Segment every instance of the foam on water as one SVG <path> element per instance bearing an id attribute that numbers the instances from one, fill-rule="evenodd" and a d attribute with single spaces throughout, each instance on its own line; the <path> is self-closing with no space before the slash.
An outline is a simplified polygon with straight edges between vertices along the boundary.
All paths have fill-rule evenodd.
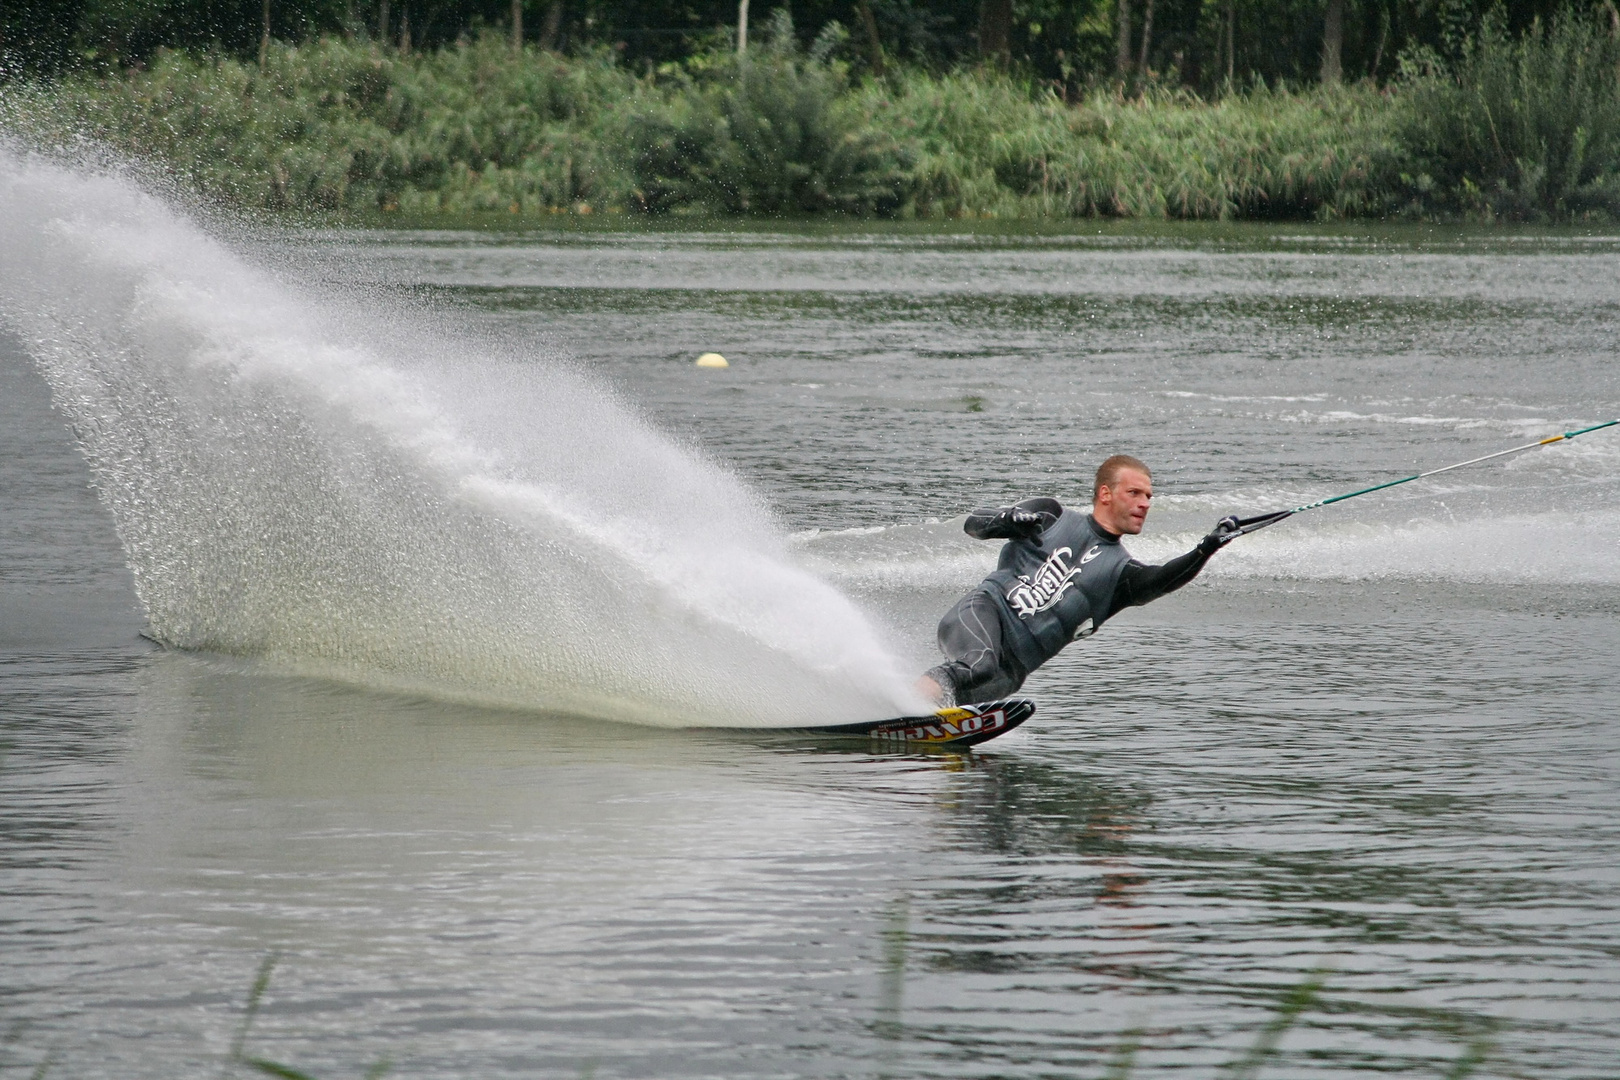
<path id="1" fill-rule="evenodd" d="M 726 471 L 664 438 L 603 389 L 552 358 L 535 358 L 433 325 L 380 297 L 335 298 L 257 265 L 125 178 L 46 162 L 0 147 L 0 317 L 34 355 L 79 438 L 119 530 L 154 636 L 172 646 L 273 659 L 306 670 L 482 700 L 661 724 L 793 725 L 827 709 L 855 719 L 917 707 L 904 675 L 864 614 L 826 583 L 797 565 L 766 505 Z"/>

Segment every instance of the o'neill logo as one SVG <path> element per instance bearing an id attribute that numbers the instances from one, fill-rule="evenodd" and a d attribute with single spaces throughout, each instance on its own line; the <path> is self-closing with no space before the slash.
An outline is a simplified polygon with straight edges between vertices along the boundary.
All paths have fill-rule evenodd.
<path id="1" fill-rule="evenodd" d="M 1020 575 L 1019 580 L 1006 594 L 1007 602 L 1021 619 L 1055 606 L 1073 583 L 1073 579 L 1079 575 L 1084 564 L 1097 557 L 1100 552 L 1100 546 L 1094 546 L 1081 557 L 1078 565 L 1071 566 L 1067 560 L 1074 554 L 1069 547 L 1057 548 L 1033 575 Z"/>

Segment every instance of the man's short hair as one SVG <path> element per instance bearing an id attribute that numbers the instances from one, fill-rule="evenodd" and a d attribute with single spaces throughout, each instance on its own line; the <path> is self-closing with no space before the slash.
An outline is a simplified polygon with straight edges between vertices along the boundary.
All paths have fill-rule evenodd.
<path id="1" fill-rule="evenodd" d="M 1094 481 L 1093 497 L 1094 501 L 1099 497 L 1101 488 L 1106 487 L 1112 488 L 1118 481 L 1120 473 L 1127 469 L 1137 470 L 1151 478 L 1151 472 L 1147 465 L 1133 456 L 1122 454 L 1116 454 L 1105 460 L 1097 469 Z"/>

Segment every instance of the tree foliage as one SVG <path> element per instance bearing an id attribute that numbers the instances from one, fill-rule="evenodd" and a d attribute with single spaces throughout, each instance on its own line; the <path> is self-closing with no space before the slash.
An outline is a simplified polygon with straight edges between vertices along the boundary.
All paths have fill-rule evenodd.
<path id="1" fill-rule="evenodd" d="M 1497 14 L 1489 17 L 1450 65 L 1431 52 L 1409 55 L 1402 138 L 1411 149 L 1416 186 L 1451 209 L 1480 217 L 1567 218 L 1620 212 L 1620 31 L 1613 23 L 1566 12 L 1515 38 Z"/>
<path id="2" fill-rule="evenodd" d="M 161 163 L 186 184 L 226 201 L 267 208 L 377 212 L 709 212 L 795 215 L 828 212 L 890 216 L 1069 216 L 1301 218 L 1399 214 L 1570 220 L 1620 218 L 1620 15 L 1565 13 L 1516 35 L 1499 12 L 1464 37 L 1450 60 L 1437 47 L 1408 50 L 1398 76 L 1384 89 L 1367 82 L 1289 88 L 1256 82 L 1208 97 L 1152 79 L 1126 94 L 1111 83 L 1075 92 L 988 64 L 931 73 L 919 64 L 893 65 L 882 78 L 861 77 L 843 53 L 851 36 L 829 21 L 806 50 L 786 13 L 778 8 L 743 56 L 725 46 L 639 71 L 606 46 L 573 56 L 528 46 L 514 51 L 509 36 L 492 30 L 440 49 L 405 51 L 375 42 L 326 35 L 303 45 L 272 43 L 261 58 L 237 59 L 218 51 L 158 50 L 144 65 L 0 87 L 0 126 L 43 146 L 89 136 L 132 156 Z"/>
<path id="3" fill-rule="evenodd" d="M 1121 75 L 1114 62 L 1121 10 L 1126 11 L 1132 80 L 1182 85 L 1204 93 L 1220 90 L 1230 73 L 1237 85 L 1312 82 L 1321 70 L 1325 0 L 876 0 L 755 0 L 751 17 L 763 27 L 779 12 L 789 13 L 805 48 L 834 25 L 860 30 L 844 39 L 841 57 L 858 77 L 873 60 L 862 21 L 869 12 L 886 57 L 937 71 L 984 62 L 1007 65 L 1072 97 Z M 58 72 L 86 64 L 105 68 L 144 63 L 162 46 L 212 51 L 245 59 L 256 56 L 264 29 L 262 0 L 6 0 L 0 7 L 0 76 Z M 606 48 L 635 71 L 656 67 L 735 40 L 736 0 L 518 0 L 525 36 L 531 43 L 577 55 Z M 1488 0 L 1343 0 L 1341 64 L 1346 80 L 1391 78 L 1403 57 L 1417 49 L 1457 61 L 1491 9 L 1502 33 L 1517 37 L 1533 24 L 1550 25 L 1561 13 L 1590 14 L 1609 0 Z M 269 34 L 281 43 L 305 43 L 327 33 L 384 40 L 394 47 L 436 48 L 511 24 L 512 0 L 269 0 Z M 1146 11 L 1152 11 L 1151 34 L 1144 34 Z M 993 55 L 984 56 L 988 33 Z"/>

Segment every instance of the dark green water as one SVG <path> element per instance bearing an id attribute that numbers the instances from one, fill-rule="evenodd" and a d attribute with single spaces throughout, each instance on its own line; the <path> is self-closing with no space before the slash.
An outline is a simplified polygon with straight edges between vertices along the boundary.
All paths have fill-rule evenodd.
<path id="1" fill-rule="evenodd" d="M 967 757 L 873 754 L 710 730 L 679 731 L 474 706 L 289 675 L 259 660 L 162 651 L 146 643 L 116 531 L 19 335 L 0 343 L 0 717 L 8 747 L 0 775 L 0 1022 L 23 1024 L 3 1059 L 18 1072 L 53 1054 L 52 1076 L 217 1075 L 260 959 L 281 956 L 248 1050 L 324 1077 L 357 1075 L 382 1056 L 403 1076 L 1102 1077 L 1124 1044 L 1139 1043 L 1132 1076 L 1212 1076 L 1252 1046 L 1285 992 L 1319 970 L 1325 982 L 1262 1076 L 1442 1075 L 1483 1047 L 1479 1076 L 1611 1077 L 1620 1058 L 1620 510 L 1620 439 L 1605 435 L 1304 516 L 1237 544 L 1185 592 L 1122 617 L 1030 680 L 1041 711 L 1026 728 Z M 970 506 L 1039 492 L 1081 502 L 1090 467 L 1117 449 L 1149 460 L 1161 494 L 1137 553 L 1154 560 L 1184 549 L 1220 514 L 1283 506 L 1619 415 L 1620 241 L 1605 237 L 1118 230 L 1098 236 L 842 232 L 301 235 L 247 249 L 299 279 L 405 295 L 418 318 L 544 364 L 557 355 L 763 495 L 789 535 L 790 556 L 856 598 L 911 665 L 927 662 L 933 621 L 995 558 L 954 520 Z M 696 371 L 691 358 L 713 348 L 733 361 L 726 371 Z"/>

